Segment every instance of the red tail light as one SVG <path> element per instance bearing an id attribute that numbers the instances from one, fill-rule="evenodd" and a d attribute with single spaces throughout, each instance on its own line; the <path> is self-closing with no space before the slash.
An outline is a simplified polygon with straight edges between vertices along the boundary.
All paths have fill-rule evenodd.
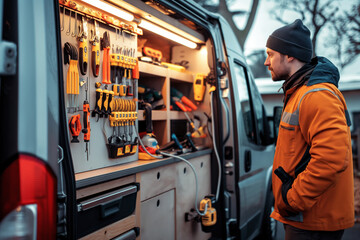
<path id="1" fill-rule="evenodd" d="M 56 177 L 50 167 L 44 162 L 34 157 L 27 155 L 19 155 L 19 158 L 13 162 L 1 173 L 0 180 L 0 238 L 11 239 L 33 239 L 44 240 L 56 238 L 56 196 L 57 188 Z"/>

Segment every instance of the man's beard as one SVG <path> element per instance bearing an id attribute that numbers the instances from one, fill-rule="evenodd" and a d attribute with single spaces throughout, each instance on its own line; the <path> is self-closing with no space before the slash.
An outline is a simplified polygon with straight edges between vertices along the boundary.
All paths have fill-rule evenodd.
<path id="1" fill-rule="evenodd" d="M 286 80 L 289 78 L 289 73 L 285 71 L 284 67 L 283 70 L 280 74 L 278 73 L 275 75 L 274 71 L 271 71 L 271 75 L 272 79 L 274 82 Z M 280 58 L 280 64 L 284 64 L 285 59 L 285 55 L 281 55 Z"/>
<path id="2" fill-rule="evenodd" d="M 272 79 L 274 82 L 281 81 L 288 79 L 289 75 L 284 73 L 279 75 L 275 75 L 273 71 L 271 71 L 271 75 Z"/>

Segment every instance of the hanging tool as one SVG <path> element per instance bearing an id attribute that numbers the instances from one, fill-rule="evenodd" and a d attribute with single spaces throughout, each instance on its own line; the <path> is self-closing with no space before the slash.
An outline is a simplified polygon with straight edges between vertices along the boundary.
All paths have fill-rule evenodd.
<path id="1" fill-rule="evenodd" d="M 103 34 L 103 38 L 101 38 L 101 48 L 104 52 L 103 53 L 103 70 L 102 68 L 103 74 L 103 78 L 102 83 L 105 84 L 111 84 L 110 77 L 110 36 L 108 31 L 105 31 Z"/>
<path id="2" fill-rule="evenodd" d="M 84 134 L 84 141 L 86 144 L 87 161 L 89 158 L 89 147 L 88 147 L 90 139 L 90 112 L 89 103 L 87 99 L 88 89 L 88 80 L 87 80 L 85 88 L 86 97 L 84 102 L 83 105 L 83 123 L 84 129 L 83 127 L 82 131 Z"/>
<path id="3" fill-rule="evenodd" d="M 137 93 L 138 89 L 137 88 L 137 83 L 140 77 L 139 68 L 139 63 L 135 57 L 134 60 L 134 68 L 132 70 L 133 83 L 134 89 L 133 88 L 134 93 Z M 138 100 L 136 99 L 134 98 L 134 100 Z"/>
<path id="4" fill-rule="evenodd" d="M 71 142 L 74 143 L 79 143 L 78 137 L 80 133 L 81 129 L 80 114 L 77 114 L 72 116 L 69 121 L 69 129 L 72 136 L 72 138 Z"/>
<path id="5" fill-rule="evenodd" d="M 79 95 L 79 76 L 77 64 L 78 64 L 78 54 L 77 49 L 73 45 L 68 42 L 66 42 L 64 46 L 64 64 L 69 64 L 69 68 L 67 73 L 66 86 L 66 93 L 68 94 L 69 98 L 69 106 L 70 112 L 74 112 L 78 109 L 76 105 L 77 101 L 76 97 Z"/>
<path id="6" fill-rule="evenodd" d="M 88 30 L 87 27 L 87 22 L 84 16 L 82 18 L 82 30 L 79 34 L 78 38 L 79 42 L 79 61 L 80 71 L 82 75 L 86 75 L 88 62 L 88 56 L 87 37 Z"/>
<path id="7" fill-rule="evenodd" d="M 97 113 L 98 117 L 102 117 L 102 107 L 103 99 L 102 101 L 103 95 L 103 90 L 99 88 L 97 89 L 96 90 L 96 96 L 95 107 L 93 111 L 92 112 L 92 117 L 95 117 Z"/>
<path id="8" fill-rule="evenodd" d="M 109 90 L 105 89 L 104 91 L 103 89 L 103 95 L 102 99 L 103 101 L 102 106 L 101 117 L 104 116 L 105 116 L 106 119 L 108 116 L 109 100 Z"/>
<path id="9" fill-rule="evenodd" d="M 203 101 L 204 95 L 206 89 L 206 85 L 204 77 L 205 77 L 204 74 L 197 73 L 195 78 L 194 81 L 193 85 L 194 95 L 194 99 L 196 102 L 198 104 Z"/>
<path id="10" fill-rule="evenodd" d="M 94 22 L 94 29 L 96 30 L 92 30 L 93 36 L 92 41 L 91 39 L 92 49 L 92 56 L 91 54 L 92 62 L 92 69 L 94 77 L 98 77 L 99 73 L 100 65 L 100 50 L 99 43 L 100 41 L 99 24 L 95 19 Z"/>
<path id="11" fill-rule="evenodd" d="M 134 76 L 134 75 L 138 74 L 138 68 L 137 61 L 135 57 L 136 51 L 136 49 L 130 49 L 130 55 L 131 53 L 130 62 L 130 67 L 129 71 L 130 79 L 130 84 L 128 90 L 128 94 L 129 96 L 133 96 L 134 95 L 135 81 L 139 79 L 139 76 Z M 136 73 L 136 69 L 134 72 L 134 70 L 137 66 L 137 73 Z"/>

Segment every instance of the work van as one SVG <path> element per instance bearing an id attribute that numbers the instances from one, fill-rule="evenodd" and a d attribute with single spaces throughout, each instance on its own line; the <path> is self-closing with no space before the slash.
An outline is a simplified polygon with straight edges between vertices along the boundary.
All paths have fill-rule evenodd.
<path id="1" fill-rule="evenodd" d="M 228 23 L 219 15 L 208 12 L 192 1 L 156 0 L 30 0 L 0 0 L 0 67 L 1 83 L 0 104 L 3 112 L 1 116 L 0 205 L 0 239 L 205 239 L 252 239 L 260 235 L 262 239 L 273 239 L 277 223 L 269 217 L 273 204 L 271 177 L 274 148 L 273 124 L 270 117 L 266 115 L 262 100 L 238 42 Z"/>

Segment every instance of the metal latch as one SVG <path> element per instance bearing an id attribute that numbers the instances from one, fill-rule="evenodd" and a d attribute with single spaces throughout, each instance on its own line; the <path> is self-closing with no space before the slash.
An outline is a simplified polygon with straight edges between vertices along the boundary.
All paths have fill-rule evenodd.
<path id="1" fill-rule="evenodd" d="M 16 72 L 16 65 L 17 51 L 16 44 L 12 42 L 4 41 L 0 41 L 0 75 L 14 75 Z"/>

